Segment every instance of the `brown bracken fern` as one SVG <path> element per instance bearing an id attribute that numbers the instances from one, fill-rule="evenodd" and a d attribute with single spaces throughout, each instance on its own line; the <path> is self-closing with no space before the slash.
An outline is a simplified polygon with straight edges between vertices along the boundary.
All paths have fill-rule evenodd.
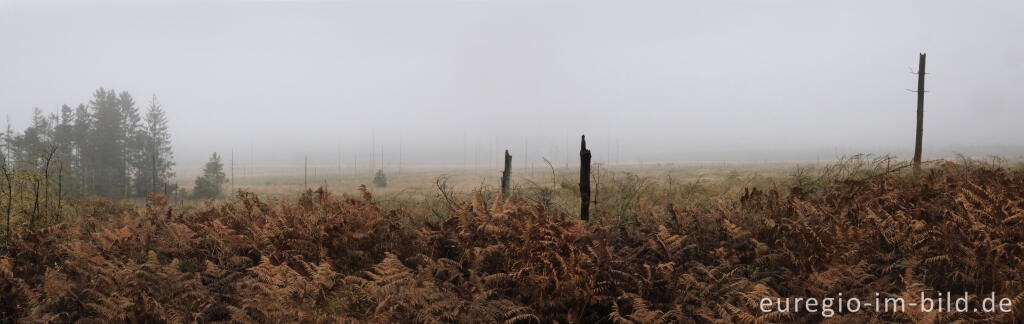
<path id="1" fill-rule="evenodd" d="M 319 190 L 303 192 L 296 203 L 267 203 L 250 193 L 240 192 L 235 200 L 181 209 L 172 208 L 162 196 L 152 196 L 145 208 L 108 207 L 77 221 L 18 233 L 6 254 L 0 257 L 0 321 L 113 323 L 122 322 L 328 323 L 347 322 L 410 323 L 737 323 L 821 322 L 820 313 L 761 313 L 758 301 L 767 297 L 848 295 L 916 298 L 923 292 L 966 291 L 975 296 L 990 293 L 1013 299 L 1013 313 L 846 313 L 828 320 L 844 322 L 1021 322 L 1024 294 L 1024 174 L 1014 170 L 949 163 L 915 177 L 890 174 L 845 178 L 801 189 L 753 188 L 711 206 L 659 205 L 641 198 L 626 218 L 599 218 L 588 224 L 575 220 L 548 204 L 535 205 L 511 197 L 486 199 L 484 194 L 447 198 L 449 215 L 429 218 L 382 208 L 365 186 L 357 198 Z"/>

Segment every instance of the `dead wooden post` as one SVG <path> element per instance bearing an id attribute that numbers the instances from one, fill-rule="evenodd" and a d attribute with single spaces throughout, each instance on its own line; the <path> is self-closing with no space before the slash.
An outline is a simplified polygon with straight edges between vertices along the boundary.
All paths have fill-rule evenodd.
<path id="1" fill-rule="evenodd" d="M 920 167 L 922 152 L 923 117 L 924 103 L 923 104 L 925 89 L 924 91 L 926 55 L 925 53 L 921 53 L 919 57 L 918 83 L 917 96 L 917 114 L 916 131 L 915 150 L 913 160 L 914 168 L 919 169 Z"/>
<path id="2" fill-rule="evenodd" d="M 510 184 L 510 176 L 512 160 L 512 156 L 510 155 L 508 150 L 505 150 L 504 165 L 504 169 L 502 173 L 501 184 L 501 188 L 502 196 L 505 197 L 508 195 Z"/>
<path id="3" fill-rule="evenodd" d="M 581 136 L 581 143 L 580 158 L 581 162 L 580 171 L 580 185 L 579 183 L 581 198 L 581 212 L 580 216 L 581 220 L 588 221 L 589 217 L 590 189 L 590 172 L 591 152 L 586 148 L 585 135 Z"/>

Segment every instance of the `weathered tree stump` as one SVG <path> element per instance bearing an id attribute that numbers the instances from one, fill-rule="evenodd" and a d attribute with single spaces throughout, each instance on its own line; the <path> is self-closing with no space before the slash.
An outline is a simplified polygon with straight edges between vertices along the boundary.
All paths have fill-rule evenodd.
<path id="1" fill-rule="evenodd" d="M 510 177 L 512 160 L 512 156 L 510 155 L 508 150 L 505 150 L 504 171 L 503 169 L 501 180 L 501 192 L 503 197 L 507 197 L 509 192 L 510 186 Z"/>

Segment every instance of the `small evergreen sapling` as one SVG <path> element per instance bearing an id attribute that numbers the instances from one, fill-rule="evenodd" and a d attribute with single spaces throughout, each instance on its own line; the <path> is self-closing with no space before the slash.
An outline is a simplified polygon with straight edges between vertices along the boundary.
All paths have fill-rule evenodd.
<path id="1" fill-rule="evenodd" d="M 377 187 L 379 188 L 383 188 L 387 186 L 387 182 L 386 177 L 382 170 L 378 170 L 373 180 L 373 184 Z"/>

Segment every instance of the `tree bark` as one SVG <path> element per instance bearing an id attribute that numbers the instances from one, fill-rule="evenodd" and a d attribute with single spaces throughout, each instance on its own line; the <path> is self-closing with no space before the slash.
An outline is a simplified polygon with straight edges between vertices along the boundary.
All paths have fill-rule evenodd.
<path id="1" fill-rule="evenodd" d="M 590 172 L 591 152 L 586 148 L 585 135 L 581 137 L 581 143 L 580 158 L 581 162 L 580 171 L 580 180 L 581 210 L 580 218 L 585 221 L 589 221 L 590 187 Z"/>

